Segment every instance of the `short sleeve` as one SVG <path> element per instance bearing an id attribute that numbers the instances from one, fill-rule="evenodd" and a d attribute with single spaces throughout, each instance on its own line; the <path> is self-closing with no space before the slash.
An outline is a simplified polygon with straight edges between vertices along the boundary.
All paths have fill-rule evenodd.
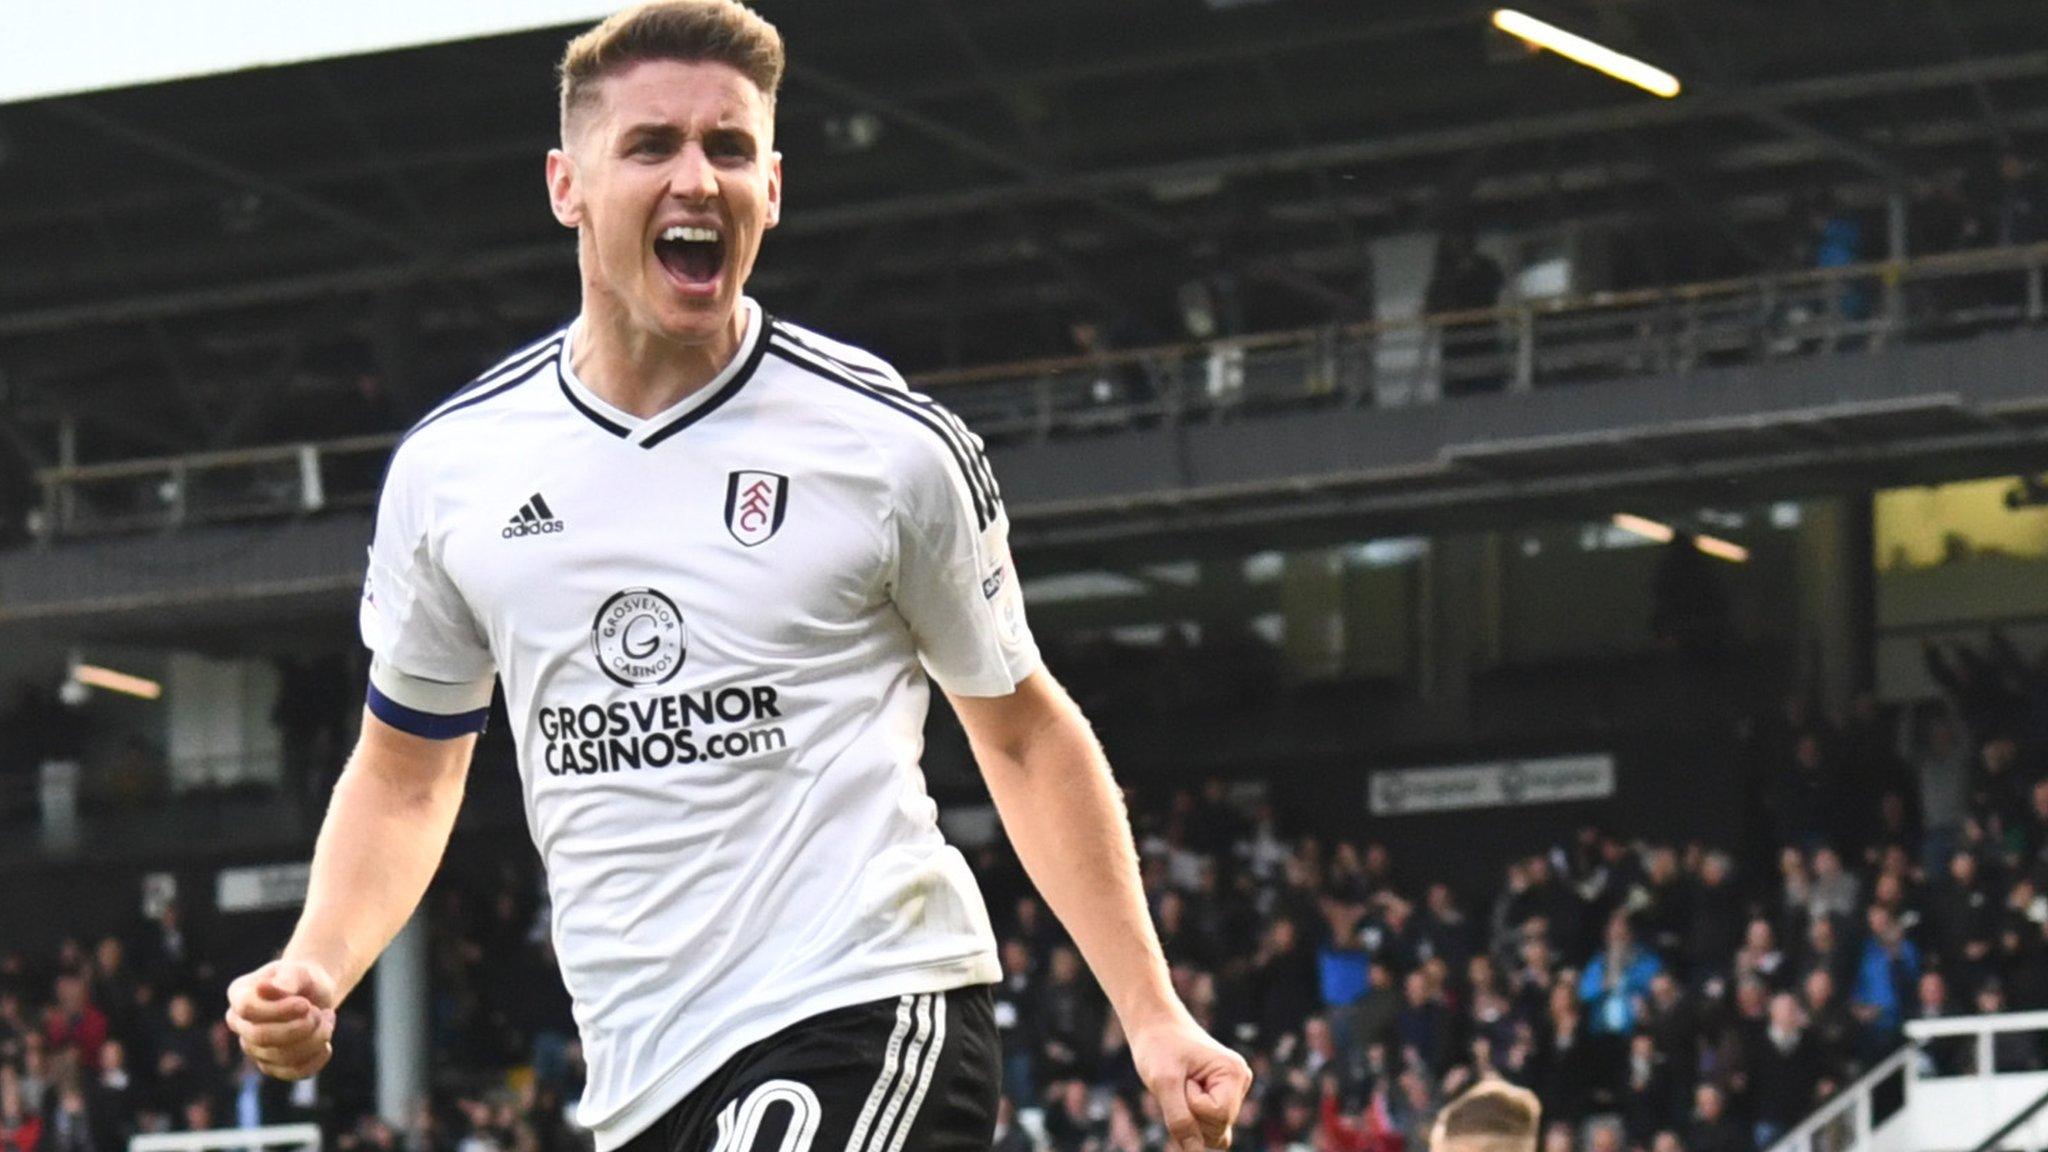
<path id="1" fill-rule="evenodd" d="M 488 646 L 466 602 L 442 569 L 433 546 L 431 499 L 412 466 L 416 463 L 402 445 L 395 455 L 382 490 L 359 612 L 361 637 L 373 655 L 367 698 L 371 712 L 387 724 L 419 736 L 442 739 L 481 731 L 487 718 L 495 671 Z"/>
<path id="2" fill-rule="evenodd" d="M 1009 553 L 1007 516 L 979 440 L 935 404 L 928 409 L 934 434 L 906 438 L 896 471 L 894 602 L 911 629 L 924 667 L 942 688 L 957 695 L 988 697 L 1008 695 L 1040 665 L 1040 656 L 1026 620 L 1019 581 Z"/>

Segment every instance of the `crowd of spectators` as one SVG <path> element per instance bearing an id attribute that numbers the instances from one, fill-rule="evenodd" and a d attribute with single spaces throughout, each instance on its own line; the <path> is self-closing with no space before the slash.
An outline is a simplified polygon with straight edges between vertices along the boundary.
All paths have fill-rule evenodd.
<path id="1" fill-rule="evenodd" d="M 179 908 L 170 904 L 133 937 L 108 935 L 89 948 L 76 939 L 66 939 L 44 964 L 16 950 L 0 954 L 0 1148 L 10 1152 L 118 1152 L 138 1132 L 244 1126 L 258 1115 L 313 1114 L 313 1088 L 263 1082 L 237 1051 L 206 992 L 216 986 L 216 969 L 186 930 Z"/>
<path id="2" fill-rule="evenodd" d="M 1949 692 L 1941 703 L 1896 714 L 1863 697 L 1841 718 L 1823 718 L 1799 699 L 1747 726 L 1740 741 L 1754 803 L 1743 835 L 1722 846 L 1655 842 L 1589 826 L 1507 866 L 1502 882 L 1486 893 L 1463 893 L 1373 841 L 1286 835 L 1269 809 L 1241 809 L 1222 780 L 1135 811 L 1148 894 L 1178 988 L 1204 1024 L 1248 1053 L 1259 1079 L 1233 1145 L 1254 1152 L 1419 1150 L 1437 1107 L 1477 1077 L 1497 1075 L 1534 1088 L 1545 1103 L 1547 1151 L 1747 1152 L 1762 1148 L 1902 1043 L 1904 1021 L 2048 1005 L 2048 661 L 2030 663 L 2000 639 L 1987 651 L 1929 648 L 1930 668 Z M 1070 947 L 1007 854 L 990 848 L 975 861 L 1001 924 L 1006 1096 L 1024 1116 L 1010 1145 L 1066 1152 L 1138 1152 L 1164 1146 L 1156 1112 L 1132 1078 L 1123 1039 Z M 1994 1054 L 2000 1072 L 2041 1068 L 2048 1055 L 2021 1035 L 2003 1040 Z M 1970 1072 L 1975 1052 L 1931 1047 L 1918 1057 L 1937 1073 Z"/>
<path id="3" fill-rule="evenodd" d="M 338 1015 L 334 1060 L 315 1079 L 288 1084 L 259 1076 L 222 1021 L 226 979 L 255 957 L 228 957 L 187 929 L 178 904 L 171 902 L 131 933 L 109 934 L 90 945 L 68 938 L 48 957 L 0 950 L 0 1152 L 122 1152 L 133 1135 L 312 1122 L 322 1126 L 329 1146 L 348 1152 L 566 1152 L 587 1147 L 564 1103 L 578 1087 L 566 994 L 544 943 L 528 945 L 529 906 L 511 939 L 497 934 L 513 905 L 502 892 L 472 920 L 466 896 L 490 887 L 451 883 L 438 895 L 434 939 L 433 1052 L 436 1092 L 399 1128 L 378 1118 L 369 984 Z"/>
<path id="4" fill-rule="evenodd" d="M 1747 837 L 1721 845 L 1659 842 L 1586 826 L 1511 864 L 1490 891 L 1464 891 L 1370 839 L 1300 835 L 1223 779 L 1171 794 L 1132 793 L 1145 889 L 1178 989 L 1201 1023 L 1245 1052 L 1258 1077 L 1234 1140 L 1241 1152 L 1419 1152 L 1437 1107 L 1477 1077 L 1496 1075 L 1535 1089 L 1546 1107 L 1545 1152 L 1755 1152 L 1900 1044 L 1908 1019 L 2048 1006 L 2048 668 L 1998 641 L 1988 649 L 1928 649 L 1947 701 L 1895 716 L 1865 701 L 1833 721 L 1796 701 L 1749 726 L 1741 741 L 1755 796 Z M 132 936 L 63 944 L 54 957 L 0 956 L 0 1152 L 116 1152 L 134 1132 L 318 1120 L 345 1151 L 555 1152 L 583 1146 L 568 1106 L 581 1090 L 582 1061 L 546 931 L 548 908 L 528 864 L 508 864 L 482 881 L 444 879 L 431 897 L 433 1095 L 403 1127 L 377 1120 L 367 1004 L 344 1008 L 333 1065 L 306 1085 L 263 1082 L 219 1023 L 222 971 L 184 931 L 175 904 Z M 1078 953 L 999 842 L 970 852 L 996 921 L 1004 979 L 997 991 L 1004 1099 L 998 1145 L 1005 1152 L 1148 1152 L 1166 1147 L 1160 1115 L 1135 1078 L 1125 1039 Z M 2000 1070 L 2043 1067 L 2045 1054 L 2021 1036 L 1996 1050 Z M 1968 1071 L 1973 1052 L 1921 1054 L 1938 1071 Z"/>

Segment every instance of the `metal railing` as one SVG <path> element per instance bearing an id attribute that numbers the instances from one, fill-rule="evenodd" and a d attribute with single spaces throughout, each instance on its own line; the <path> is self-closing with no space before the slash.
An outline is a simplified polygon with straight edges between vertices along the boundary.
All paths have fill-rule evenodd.
<path id="1" fill-rule="evenodd" d="M 399 437 L 392 433 L 310 442 L 52 468 L 37 473 L 44 497 L 35 534 L 40 537 L 94 534 L 373 507 L 385 461 Z"/>
<path id="2" fill-rule="evenodd" d="M 1545 388 L 1807 356 L 1873 352 L 1903 341 L 1935 340 L 2041 321 L 2048 312 L 2048 243 L 1643 290 L 1518 303 L 1480 310 L 1270 333 L 919 375 L 911 384 L 937 395 L 989 443 L 1011 443 L 1325 407 L 1388 407 L 1438 402 L 1478 393 L 1525 393 Z M 44 497 L 35 528 L 40 538 L 283 516 L 373 504 L 393 434 L 47 469 L 38 474 Z"/>
<path id="3" fill-rule="evenodd" d="M 1879 1091 L 1897 1081 L 1903 1094 L 1918 1051 L 1909 1044 L 1898 1049 L 1772 1144 L 1767 1152 L 1846 1152 L 1868 1148 L 1870 1139 L 1878 1127 L 1897 1113 L 1879 1115 L 1876 1106 Z"/>
<path id="4" fill-rule="evenodd" d="M 1772 1144 L 1767 1152 L 1959 1152 L 2007 1139 L 2024 1130 L 2029 1148 L 2048 1144 L 2048 1120 L 2040 1116 L 2041 1098 L 2048 1089 L 2048 1071 L 2037 1067 L 2048 1054 L 2048 1011 L 1910 1021 L 1905 1026 L 1907 1043 Z M 1936 1048 L 1949 1041 L 1962 1041 L 1966 1058 L 1945 1069 L 1934 1058 Z M 2017 1066 L 2001 1061 L 2001 1042 L 2018 1039 L 2031 1058 Z"/>
<path id="5" fill-rule="evenodd" d="M 189 1132 L 145 1134 L 132 1137 L 128 1143 L 128 1152 L 236 1152 L 266 1148 L 300 1149 L 304 1152 L 319 1152 L 324 1143 L 319 1126 L 311 1123 L 296 1124 Z"/>

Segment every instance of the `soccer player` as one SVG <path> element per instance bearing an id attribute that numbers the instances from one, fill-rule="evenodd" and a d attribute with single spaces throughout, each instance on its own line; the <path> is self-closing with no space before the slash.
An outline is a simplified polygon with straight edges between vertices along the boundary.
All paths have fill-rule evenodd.
<path id="1" fill-rule="evenodd" d="M 530 830 L 548 871 L 554 936 L 590 1073 L 579 1113 L 602 1152 L 984 1151 L 995 1123 L 999 1053 L 989 986 L 1001 977 L 986 911 L 963 858 L 941 838 L 918 764 L 931 680 L 954 704 L 1018 854 L 1103 985 L 1181 1150 L 1226 1146 L 1250 1071 L 1197 1025 L 1174 994 L 1142 897 L 1130 834 L 1111 775 L 1083 717 L 1039 661 L 1008 552 L 1006 512 L 980 441 L 877 357 L 768 315 L 743 292 L 765 232 L 780 219 L 783 181 L 772 133 L 784 52 L 776 29 L 735 0 L 662 0 L 619 13 L 570 43 L 560 69 L 561 142 L 545 166 L 553 214 L 577 235 L 583 306 L 573 323 L 510 356 L 428 414 L 395 450 L 381 497 L 359 619 L 373 659 L 361 740 L 333 795 L 314 855 L 307 904 L 281 957 L 232 984 L 227 1019 L 260 1069 L 283 1078 L 311 1076 L 329 1060 L 334 1011 L 412 913 L 443 853 L 496 679 L 512 720 Z"/>
<path id="2" fill-rule="evenodd" d="M 1429 1152 L 1536 1152 L 1541 1110 L 1539 1101 L 1532 1092 L 1499 1079 L 1487 1079 L 1481 1081 L 1441 1110 L 1431 1132 Z"/>

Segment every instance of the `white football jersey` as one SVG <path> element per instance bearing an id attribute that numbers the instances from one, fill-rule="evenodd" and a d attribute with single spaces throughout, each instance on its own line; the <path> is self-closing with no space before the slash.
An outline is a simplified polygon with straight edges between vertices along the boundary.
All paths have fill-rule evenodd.
<path id="1" fill-rule="evenodd" d="M 440 738 L 481 729 L 495 674 L 511 715 L 530 831 L 548 870 L 554 937 L 590 1067 L 579 1116 L 609 1151 L 652 1123 L 737 1051 L 809 1016 L 855 1003 L 999 980 L 989 919 L 963 856 L 943 842 L 919 765 L 930 678 L 958 695 L 1004 696 L 1039 666 L 1006 542 L 1007 519 L 980 440 L 874 356 L 768 317 L 745 300 L 746 336 L 735 361 L 707 386 L 656 417 L 640 420 L 601 401 L 572 372 L 573 325 L 518 353 L 432 411 L 396 449 L 380 502 L 359 623 L 373 657 L 369 707 L 388 724 Z"/>

